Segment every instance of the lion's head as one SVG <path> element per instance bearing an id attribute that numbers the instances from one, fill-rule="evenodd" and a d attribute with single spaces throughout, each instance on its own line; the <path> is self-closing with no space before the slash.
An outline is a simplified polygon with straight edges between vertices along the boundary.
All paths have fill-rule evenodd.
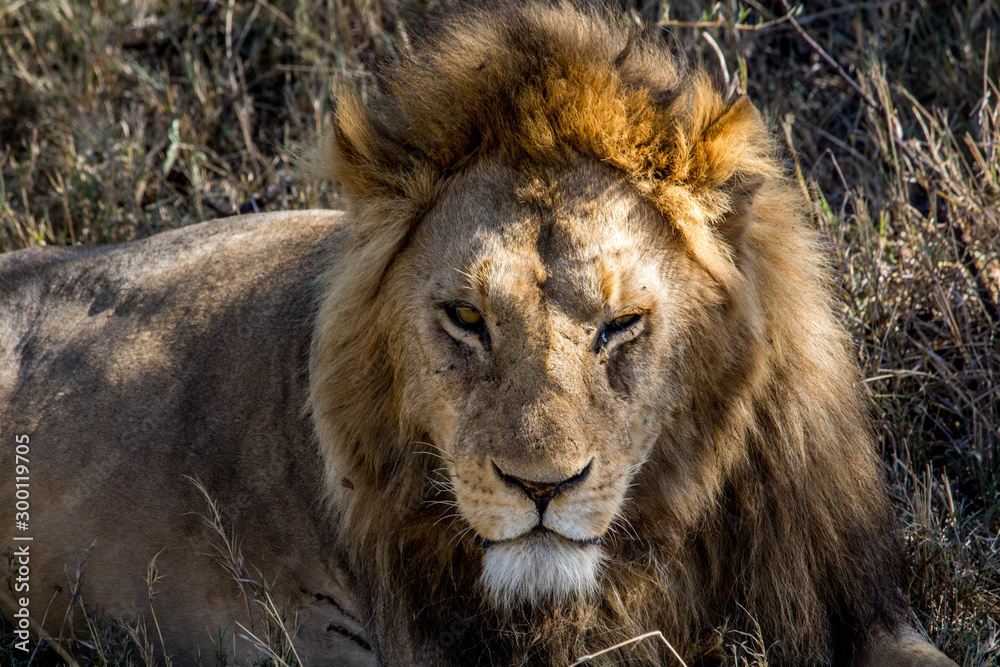
<path id="1" fill-rule="evenodd" d="M 682 359 L 697 316 L 687 303 L 694 294 L 701 303 L 721 299 L 706 271 L 688 257 L 679 238 L 664 227 L 661 214 L 614 173 L 586 157 L 566 155 L 560 164 L 533 173 L 493 160 L 466 168 L 450 195 L 428 212 L 385 276 L 395 285 L 390 308 L 406 323 L 405 334 L 389 342 L 389 357 L 407 360 L 405 375 L 399 378 L 401 402 L 419 423 L 419 439 L 440 448 L 442 475 L 453 492 L 458 512 L 484 546 L 482 583 L 497 602 L 562 599 L 594 590 L 604 553 L 601 543 L 621 514 L 627 489 L 658 437 L 692 396 Z"/>
<path id="2" fill-rule="evenodd" d="M 353 242 L 327 273 L 313 350 L 311 405 L 326 465 L 327 489 L 345 547 L 343 558 L 362 583 L 359 604 L 379 622 L 387 606 L 411 605 L 414 621 L 402 634 L 428 634 L 460 604 L 477 611 L 484 625 L 548 619 L 550 631 L 526 640 L 580 650 L 649 629 L 663 629 L 688 650 L 709 645 L 712 626 L 758 624 L 767 640 L 782 638 L 784 655 L 828 655 L 839 639 L 896 612 L 890 521 L 844 335 L 830 312 L 824 269 L 797 197 L 780 175 L 765 125 L 747 98 L 722 93 L 702 71 L 682 69 L 662 48 L 620 21 L 565 5 L 529 6 L 488 16 L 466 12 L 387 71 L 367 101 L 344 86 L 322 167 L 342 185 L 352 214 Z"/>

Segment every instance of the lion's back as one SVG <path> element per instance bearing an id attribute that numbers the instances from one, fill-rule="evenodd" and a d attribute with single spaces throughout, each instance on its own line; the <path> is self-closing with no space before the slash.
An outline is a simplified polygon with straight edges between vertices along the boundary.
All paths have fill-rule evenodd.
<path id="1" fill-rule="evenodd" d="M 4 370 L 0 380 L 5 432 L 16 426 L 33 433 L 74 401 L 84 401 L 94 407 L 93 424 L 76 424 L 76 432 L 90 432 L 111 421 L 156 420 L 156 410 L 182 388 L 202 394 L 199 400 L 220 392 L 246 393 L 257 387 L 205 387 L 205 368 L 241 367 L 256 363 L 261 355 L 238 356 L 241 345 L 308 345 L 314 297 L 313 282 L 333 253 L 340 215 L 333 212 L 253 216 L 206 223 L 122 245 L 76 250 L 35 248 L 0 256 L 0 356 Z M 127 395 L 129 404 L 141 406 L 143 414 L 121 414 L 112 399 Z"/>

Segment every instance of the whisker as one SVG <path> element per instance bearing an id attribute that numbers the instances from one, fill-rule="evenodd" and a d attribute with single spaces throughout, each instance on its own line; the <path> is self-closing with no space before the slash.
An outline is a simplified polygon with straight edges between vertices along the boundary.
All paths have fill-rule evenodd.
<path id="1" fill-rule="evenodd" d="M 461 541 L 464 536 L 473 530 L 471 526 L 467 526 L 463 530 L 458 533 L 451 539 L 449 543 L 449 547 L 453 546 L 457 543 Z"/>
<path id="2" fill-rule="evenodd" d="M 452 519 L 461 518 L 461 515 L 457 513 L 447 514 L 443 515 L 436 520 L 432 525 L 435 526 L 441 522 L 447 519 Z"/>
<path id="3" fill-rule="evenodd" d="M 442 469 L 436 469 L 426 476 L 429 485 L 438 492 L 447 493 L 454 493 L 454 486 L 447 474 L 442 474 Z M 435 478 L 434 475 L 440 475 L 442 478 Z"/>
<path id="4" fill-rule="evenodd" d="M 469 279 L 475 283 L 477 281 L 476 277 L 469 273 L 457 267 L 454 267 L 454 270 L 463 276 Z"/>
<path id="5" fill-rule="evenodd" d="M 623 515 L 619 515 L 612 520 L 610 527 L 615 533 L 636 541 L 640 539 L 634 527 L 629 519 Z"/>
<path id="6" fill-rule="evenodd" d="M 442 455 L 436 452 L 423 450 L 419 450 L 412 452 L 415 455 L 427 455 L 432 456 L 436 458 L 446 460 Z"/>
<path id="7" fill-rule="evenodd" d="M 450 484 L 435 481 L 429 479 L 428 481 L 431 488 L 438 493 L 445 494 L 452 494 L 454 490 Z"/>
<path id="8" fill-rule="evenodd" d="M 435 451 L 419 450 L 415 450 L 413 454 L 429 454 L 450 463 L 454 463 L 454 459 L 451 454 L 444 449 L 432 443 L 421 441 L 411 441 L 410 445 L 422 445 L 430 448 Z"/>
<path id="9" fill-rule="evenodd" d="M 634 464 L 627 469 L 626 474 L 627 475 L 631 476 L 637 473 L 643 466 L 645 462 L 640 462 L 635 464 Z"/>
<path id="10" fill-rule="evenodd" d="M 432 505 L 442 505 L 454 507 L 458 507 L 458 502 L 450 500 L 425 500 L 423 504 Z"/>

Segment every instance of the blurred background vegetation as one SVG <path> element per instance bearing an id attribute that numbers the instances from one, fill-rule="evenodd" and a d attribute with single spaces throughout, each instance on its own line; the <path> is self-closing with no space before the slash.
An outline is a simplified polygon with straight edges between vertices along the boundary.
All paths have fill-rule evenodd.
<path id="1" fill-rule="evenodd" d="M 839 311 L 857 343 L 857 354 L 877 403 L 876 417 L 886 472 L 905 534 L 910 567 L 906 582 L 918 625 L 961 665 L 1000 665 L 1000 112 L 1000 0 L 838 2 L 818 0 L 788 7 L 780 0 L 666 3 L 634 0 L 619 5 L 650 23 L 681 52 L 746 92 L 766 115 L 817 224 L 824 231 L 836 269 Z M 4 0 L 0 8 L 0 252 L 36 245 L 88 245 L 122 241 L 237 212 L 337 206 L 336 189 L 297 173 L 291 163 L 296 146 L 308 145 L 329 124 L 332 71 L 347 74 L 367 86 L 382 62 L 393 59 L 453 0 L 91 0 Z M 129 664 L 129 654 L 87 650 L 100 640 L 92 636 L 77 643 L 79 664 Z M 767 664 L 759 649 L 734 643 L 734 661 Z M 15 657 L 0 639 L 0 663 Z M 110 634 L 106 641 L 128 644 L 127 633 Z"/>

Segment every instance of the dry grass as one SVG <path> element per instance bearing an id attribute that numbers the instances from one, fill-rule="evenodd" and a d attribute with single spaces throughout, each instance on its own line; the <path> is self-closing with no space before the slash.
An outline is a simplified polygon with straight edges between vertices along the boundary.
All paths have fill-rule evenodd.
<path id="1" fill-rule="evenodd" d="M 906 537 L 910 568 L 908 586 L 918 624 L 961 665 L 996 665 L 1000 654 L 1000 108 L 1000 1 L 843 3 L 815 0 L 794 15 L 814 46 L 796 29 L 780 2 L 709 3 L 686 0 L 669 6 L 637 0 L 636 12 L 661 23 L 690 57 L 734 78 L 769 115 L 776 134 L 786 139 L 788 164 L 813 206 L 814 219 L 827 235 L 840 280 L 840 310 L 859 345 L 858 356 L 878 405 L 878 423 L 888 476 Z M 41 244 L 91 244 L 127 240 L 234 211 L 334 206 L 335 192 L 298 176 L 289 166 L 288 148 L 309 139 L 329 120 L 331 69 L 364 79 L 410 35 L 418 33 L 431 0 L 223 2 L 13 0 L 0 7 L 0 251 Z M 72 644 L 81 664 L 127 664 L 128 634 L 112 631 L 106 650 Z M 766 651 L 752 637 L 728 637 L 736 664 L 766 664 Z M 16 659 L 0 640 L 0 663 Z"/>
<path id="2" fill-rule="evenodd" d="M 67 570 L 67 587 L 71 600 L 63 615 L 63 627 L 68 633 L 38 641 L 29 656 L 14 648 L 15 637 L 6 621 L 0 616 L 0 665 L 60 664 L 70 667 L 136 667 L 144 665 L 160 665 L 170 667 L 174 664 L 166 650 L 156 611 L 155 596 L 160 577 L 157 566 L 158 554 L 149 561 L 145 578 L 148 596 L 148 610 L 129 623 L 105 617 L 85 603 L 80 591 L 87 557 L 84 553 L 71 572 Z M 187 478 L 207 501 L 204 516 L 212 541 L 205 547 L 213 549 L 222 576 L 228 575 L 245 606 L 246 616 L 244 623 L 237 623 L 238 630 L 227 637 L 221 630 L 215 641 L 215 655 L 201 656 L 201 664 L 227 667 L 236 653 L 255 655 L 254 667 L 300 667 L 304 664 L 293 646 L 298 626 L 273 599 L 270 585 L 259 571 L 252 572 L 244 559 L 238 539 L 227 527 L 222 510 L 199 479 Z M 5 595 L 14 566 L 13 553 L 4 553 L 0 567 L 0 595 Z M 74 617 L 79 614 L 82 621 L 74 632 Z"/>

